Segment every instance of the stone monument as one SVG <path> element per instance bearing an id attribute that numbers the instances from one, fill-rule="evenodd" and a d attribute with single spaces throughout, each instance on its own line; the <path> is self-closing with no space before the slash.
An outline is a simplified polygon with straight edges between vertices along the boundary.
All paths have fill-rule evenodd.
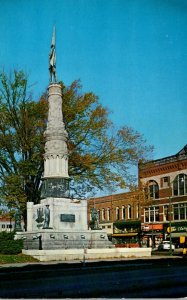
<path id="1" fill-rule="evenodd" d="M 61 85 L 57 82 L 56 75 L 55 33 L 53 30 L 51 49 L 49 57 L 49 62 L 50 82 L 48 88 L 48 116 L 47 127 L 44 133 L 45 138 L 44 171 L 41 193 L 41 198 L 40 203 L 35 205 L 32 201 L 27 203 L 27 232 L 17 232 L 16 237 L 18 239 L 22 238 L 24 241 L 24 249 L 37 249 L 41 250 L 64 249 L 97 248 L 109 248 L 112 244 L 108 241 L 107 233 L 95 227 L 94 230 L 88 230 L 87 213 L 87 201 L 80 199 L 71 199 L 69 187 L 68 162 L 68 154 L 67 143 L 68 135 L 63 121 L 62 102 L 62 94 Z"/>

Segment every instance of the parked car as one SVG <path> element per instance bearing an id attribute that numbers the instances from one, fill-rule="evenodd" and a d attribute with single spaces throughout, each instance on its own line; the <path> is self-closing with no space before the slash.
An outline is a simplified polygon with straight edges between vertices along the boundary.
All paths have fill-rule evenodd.
<path id="1" fill-rule="evenodd" d="M 159 250 L 170 250 L 170 241 L 163 241 L 159 244 L 158 249 Z M 175 245 L 173 244 L 171 244 L 171 247 L 172 251 L 175 250 Z"/>

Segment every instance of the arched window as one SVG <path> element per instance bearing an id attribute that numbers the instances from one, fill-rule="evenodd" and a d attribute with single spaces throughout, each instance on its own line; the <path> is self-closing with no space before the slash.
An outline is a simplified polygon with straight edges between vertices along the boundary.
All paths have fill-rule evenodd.
<path id="1" fill-rule="evenodd" d="M 175 177 L 173 184 L 173 194 L 174 196 L 183 195 L 187 194 L 187 175 L 183 174 L 179 174 L 179 175 Z"/>
<path id="2" fill-rule="evenodd" d="M 103 207 L 102 212 L 102 220 L 105 220 L 105 209 Z"/>
<path id="3" fill-rule="evenodd" d="M 135 207 L 136 217 L 138 220 L 139 218 L 139 207 L 138 203 Z"/>
<path id="4" fill-rule="evenodd" d="M 125 206 L 122 206 L 122 219 L 125 219 Z"/>
<path id="5" fill-rule="evenodd" d="M 116 220 L 119 220 L 120 218 L 120 214 L 119 207 L 116 207 Z"/>
<path id="6" fill-rule="evenodd" d="M 107 220 L 110 221 L 110 208 L 107 208 Z"/>
<path id="7" fill-rule="evenodd" d="M 148 188 L 147 192 L 148 192 L 147 198 L 150 199 L 148 198 L 157 199 L 159 198 L 159 187 L 157 182 L 153 180 L 150 180 L 148 183 Z"/>
<path id="8" fill-rule="evenodd" d="M 131 219 L 132 215 L 131 205 L 128 205 L 128 219 Z"/>

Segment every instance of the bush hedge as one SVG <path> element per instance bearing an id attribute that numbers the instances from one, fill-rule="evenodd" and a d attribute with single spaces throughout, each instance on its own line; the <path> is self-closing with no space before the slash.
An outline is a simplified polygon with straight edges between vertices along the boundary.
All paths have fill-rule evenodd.
<path id="1" fill-rule="evenodd" d="M 1 232 L 0 235 L 0 254 L 17 254 L 21 253 L 21 252 L 23 248 L 23 241 L 21 240 L 14 240 L 14 237 L 15 233 L 13 232 L 7 233 L 9 232 Z"/>

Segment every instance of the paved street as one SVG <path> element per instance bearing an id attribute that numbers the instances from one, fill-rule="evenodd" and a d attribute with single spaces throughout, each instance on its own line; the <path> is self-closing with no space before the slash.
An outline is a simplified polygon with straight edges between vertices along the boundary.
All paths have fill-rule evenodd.
<path id="1" fill-rule="evenodd" d="M 81 263 L 39 264 L 29 265 L 21 267 L 3 268 L 0 269 L 0 297 L 3 298 L 147 298 L 178 298 L 187 296 L 187 260 L 179 258 L 151 259 L 128 260 L 97 262 L 86 262 L 85 266 Z"/>

